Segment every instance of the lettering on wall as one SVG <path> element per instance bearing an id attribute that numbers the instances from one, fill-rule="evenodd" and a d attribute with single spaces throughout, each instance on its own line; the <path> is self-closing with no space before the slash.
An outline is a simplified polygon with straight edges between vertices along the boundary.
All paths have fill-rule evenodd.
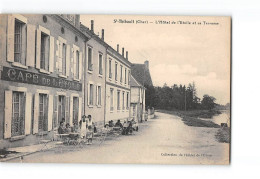
<path id="1" fill-rule="evenodd" d="M 82 91 L 82 84 L 78 82 L 66 80 L 66 79 L 57 78 L 41 74 L 38 74 L 22 70 L 13 68 L 5 67 L 3 67 L 1 78 L 3 80 L 16 82 L 25 83 L 43 86 L 53 87 L 56 88 L 60 88 L 69 90 Z"/>

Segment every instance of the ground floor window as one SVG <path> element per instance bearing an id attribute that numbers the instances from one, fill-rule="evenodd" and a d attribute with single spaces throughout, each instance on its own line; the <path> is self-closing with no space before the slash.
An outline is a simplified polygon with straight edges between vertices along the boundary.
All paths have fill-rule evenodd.
<path id="1" fill-rule="evenodd" d="M 125 92 L 122 92 L 122 107 L 124 111 L 125 108 Z"/>
<path id="2" fill-rule="evenodd" d="M 113 111 L 114 95 L 114 89 L 112 88 L 110 88 L 110 111 Z"/>
<path id="3" fill-rule="evenodd" d="M 79 113 L 78 115 L 79 109 L 79 98 L 77 97 L 73 97 L 73 123 L 78 124 L 79 120 L 78 122 L 78 117 Z"/>
<path id="4" fill-rule="evenodd" d="M 129 93 L 127 91 L 126 104 L 126 109 L 129 109 Z"/>
<path id="5" fill-rule="evenodd" d="M 58 97 L 58 124 L 64 119 L 65 121 L 65 108 L 66 104 L 65 100 L 65 96 L 61 95 L 59 96 Z"/>
<path id="6" fill-rule="evenodd" d="M 39 117 L 38 128 L 39 132 L 42 131 L 48 131 L 48 98 L 47 94 L 39 94 Z"/>
<path id="7" fill-rule="evenodd" d="M 117 110 L 120 110 L 120 91 L 118 89 L 117 94 Z"/>
<path id="8" fill-rule="evenodd" d="M 12 111 L 12 121 L 11 134 L 12 138 L 14 136 L 24 135 L 25 119 L 25 93 L 23 92 L 19 92 L 13 91 Z"/>

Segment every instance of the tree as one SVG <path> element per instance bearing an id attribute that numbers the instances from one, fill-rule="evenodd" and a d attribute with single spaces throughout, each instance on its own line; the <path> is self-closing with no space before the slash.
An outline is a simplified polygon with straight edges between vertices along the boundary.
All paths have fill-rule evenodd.
<path id="1" fill-rule="evenodd" d="M 210 110 L 214 108 L 216 104 L 215 101 L 216 100 L 213 96 L 205 95 L 204 95 L 202 100 L 201 103 L 203 109 L 207 109 Z"/>

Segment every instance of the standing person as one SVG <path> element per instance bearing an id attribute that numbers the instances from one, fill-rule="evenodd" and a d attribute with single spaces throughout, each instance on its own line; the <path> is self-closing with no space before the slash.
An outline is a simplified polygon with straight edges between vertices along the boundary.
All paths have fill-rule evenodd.
<path id="1" fill-rule="evenodd" d="M 86 138 L 87 126 L 87 122 L 85 114 L 84 116 L 83 114 L 82 118 L 79 123 L 80 123 L 80 134 L 81 138 Z"/>

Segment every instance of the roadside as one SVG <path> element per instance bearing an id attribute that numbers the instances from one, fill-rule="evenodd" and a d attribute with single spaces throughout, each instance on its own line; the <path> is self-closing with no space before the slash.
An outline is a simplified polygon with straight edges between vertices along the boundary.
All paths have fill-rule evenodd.
<path id="1" fill-rule="evenodd" d="M 160 110 L 156 110 L 159 112 L 176 115 L 180 117 L 184 123 L 185 124 L 189 126 L 196 127 L 218 128 L 219 128 L 216 133 L 215 136 L 218 142 L 225 143 L 230 143 L 230 127 L 224 126 L 220 126 L 220 125 L 208 120 L 204 120 L 200 118 L 212 118 L 213 116 L 221 114 L 221 112 L 217 110 L 200 110 L 182 111 L 178 111 Z"/>

